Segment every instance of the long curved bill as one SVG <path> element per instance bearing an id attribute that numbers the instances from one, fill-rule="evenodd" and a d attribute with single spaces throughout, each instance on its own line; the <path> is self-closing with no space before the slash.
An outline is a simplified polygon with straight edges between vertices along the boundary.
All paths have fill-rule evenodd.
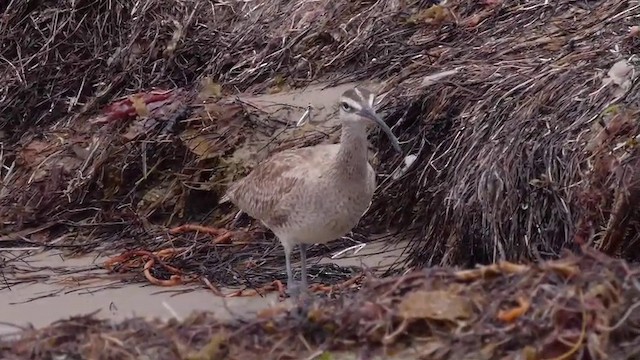
<path id="1" fill-rule="evenodd" d="M 393 147 L 398 153 L 402 153 L 397 137 L 394 135 L 388 125 L 372 110 L 367 108 L 364 108 L 358 112 L 360 116 L 362 116 L 372 120 L 380 127 L 390 140 Z"/>

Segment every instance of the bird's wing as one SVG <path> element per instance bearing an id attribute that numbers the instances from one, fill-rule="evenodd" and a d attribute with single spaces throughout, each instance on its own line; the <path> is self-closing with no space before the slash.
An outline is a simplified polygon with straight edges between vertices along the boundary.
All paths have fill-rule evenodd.
<path id="1" fill-rule="evenodd" d="M 314 171 L 313 166 L 305 171 L 307 167 L 300 165 L 308 164 L 317 157 L 317 153 L 307 148 L 289 150 L 277 153 L 259 164 L 245 177 L 232 184 L 227 191 L 223 200 L 231 201 L 243 211 L 252 217 L 274 225 L 286 222 L 288 215 L 286 209 L 280 209 L 278 205 L 283 197 L 290 193 L 294 188 L 304 183 L 309 177 L 309 170 Z"/>

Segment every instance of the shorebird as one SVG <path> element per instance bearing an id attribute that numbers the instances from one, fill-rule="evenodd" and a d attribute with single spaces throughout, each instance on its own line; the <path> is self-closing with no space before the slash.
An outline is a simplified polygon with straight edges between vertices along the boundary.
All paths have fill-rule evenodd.
<path id="1" fill-rule="evenodd" d="M 340 143 L 319 145 L 282 151 L 273 155 L 255 167 L 248 175 L 229 186 L 220 203 L 231 202 L 251 217 L 260 221 L 276 235 L 284 249 L 287 275 L 287 289 L 290 296 L 297 297 L 307 290 L 306 252 L 309 245 L 317 243 L 325 243 L 342 237 L 355 227 L 370 205 L 376 186 L 376 174 L 368 159 L 367 125 L 377 125 L 386 133 L 396 151 L 401 152 L 398 140 L 390 129 L 374 110 L 375 94 L 365 88 L 355 87 L 344 92 L 339 99 L 339 114 L 342 126 Z M 295 284 L 291 266 L 291 255 L 296 243 L 299 247 L 301 260 L 301 280 L 299 284 Z"/>

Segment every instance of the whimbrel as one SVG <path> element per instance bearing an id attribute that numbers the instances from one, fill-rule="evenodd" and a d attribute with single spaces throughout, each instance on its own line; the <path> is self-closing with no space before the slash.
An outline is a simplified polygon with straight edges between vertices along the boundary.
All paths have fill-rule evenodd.
<path id="1" fill-rule="evenodd" d="M 289 295 L 296 297 L 307 290 L 306 253 L 309 245 L 328 242 L 346 235 L 358 222 L 371 203 L 376 184 L 376 175 L 368 160 L 367 125 L 374 124 L 380 127 L 390 139 L 395 150 L 401 152 L 398 141 L 389 128 L 373 109 L 375 94 L 365 88 L 355 87 L 344 92 L 339 101 L 339 113 L 342 126 L 340 144 L 325 144 L 283 151 L 275 154 L 255 167 L 249 174 L 231 185 L 220 202 L 232 201 L 241 211 L 260 221 L 276 235 L 284 248 L 288 280 L 287 285 Z M 290 259 L 295 244 L 299 245 L 301 260 L 301 284 L 295 284 Z"/>

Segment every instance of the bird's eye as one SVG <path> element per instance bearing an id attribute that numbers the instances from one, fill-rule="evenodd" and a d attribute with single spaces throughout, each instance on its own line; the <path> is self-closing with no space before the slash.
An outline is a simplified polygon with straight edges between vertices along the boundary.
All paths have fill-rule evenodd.
<path id="1" fill-rule="evenodd" d="M 351 110 L 351 106 L 346 102 L 342 102 L 341 104 L 341 108 L 346 111 L 350 111 Z"/>

